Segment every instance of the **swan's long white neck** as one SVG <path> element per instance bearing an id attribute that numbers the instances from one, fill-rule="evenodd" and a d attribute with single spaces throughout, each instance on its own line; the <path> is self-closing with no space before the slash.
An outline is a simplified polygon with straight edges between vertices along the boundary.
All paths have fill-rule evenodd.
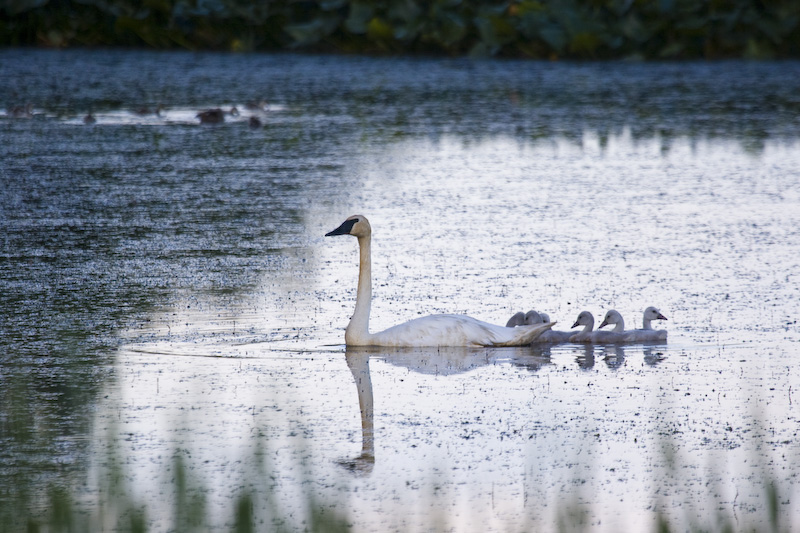
<path id="1" fill-rule="evenodd" d="M 345 331 L 345 341 L 347 345 L 367 345 L 370 337 L 369 330 L 369 321 L 371 306 L 372 291 L 371 278 L 371 235 L 358 237 L 359 249 L 359 274 L 355 310 Z"/>
<path id="2" fill-rule="evenodd" d="M 651 319 L 647 318 L 644 318 L 643 321 L 643 329 L 646 330 L 651 330 L 653 329 L 651 325 Z"/>

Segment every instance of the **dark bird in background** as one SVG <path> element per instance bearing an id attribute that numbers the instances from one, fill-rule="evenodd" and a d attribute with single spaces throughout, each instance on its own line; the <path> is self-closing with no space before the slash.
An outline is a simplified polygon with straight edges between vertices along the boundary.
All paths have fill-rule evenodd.
<path id="1" fill-rule="evenodd" d="M 216 109 L 211 109 L 200 112 L 195 116 L 200 119 L 200 124 L 218 124 L 224 122 L 224 115 L 223 111 L 219 108 L 214 108 Z"/>

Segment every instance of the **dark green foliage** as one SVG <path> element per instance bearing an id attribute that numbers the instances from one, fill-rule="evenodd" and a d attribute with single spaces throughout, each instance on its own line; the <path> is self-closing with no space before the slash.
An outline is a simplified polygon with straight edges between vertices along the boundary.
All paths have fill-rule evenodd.
<path id="1" fill-rule="evenodd" d="M 370 53 L 427 53 L 461 55 L 591 59 L 596 58 L 717 58 L 736 57 L 759 58 L 800 57 L 800 2 L 789 0 L 762 1 L 758 0 L 531 0 L 494 2 L 470 0 L 380 0 L 145 0 L 4 0 L 0 6 L 0 46 L 124 46 L 251 51 L 269 51 L 286 49 Z"/>

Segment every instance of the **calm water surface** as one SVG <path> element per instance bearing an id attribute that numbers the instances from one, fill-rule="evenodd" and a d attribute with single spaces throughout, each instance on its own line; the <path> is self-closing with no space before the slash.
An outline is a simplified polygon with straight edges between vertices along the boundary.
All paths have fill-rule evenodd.
<path id="1" fill-rule="evenodd" d="M 183 464 L 208 525 L 220 530 L 232 528 L 238 497 L 251 493 L 256 523 L 304 529 L 309 498 L 359 531 L 586 529 L 607 531 L 655 529 L 660 515 L 677 527 L 800 528 L 800 374 L 796 362 L 800 354 L 800 63 L 570 64 L 163 53 L 2 51 L 0 55 L 0 106 L 33 104 L 32 119 L 0 114 L 0 318 L 0 520 L 9 531 L 21 528 L 20 508 L 47 517 L 49 487 L 64 487 L 107 530 L 118 524 L 105 499 L 110 469 L 122 474 L 125 497 L 144 512 L 151 531 L 169 530 L 176 519 L 178 463 Z M 537 346 L 517 349 L 345 350 L 342 333 L 354 305 L 357 270 L 356 240 L 321 237 L 355 212 L 369 216 L 373 227 L 374 331 L 428 313 L 455 312 L 502 324 L 516 311 L 543 310 L 567 330 L 581 310 L 622 312 L 629 327 L 640 326 L 642 309 L 654 304 L 668 317 L 669 343 L 651 346 Z M 204 108 L 240 109 L 219 126 L 200 126 L 193 115 Z M 91 110 L 98 122 L 86 126 L 81 118 Z M 249 117 L 258 116 L 264 127 L 249 128 Z"/>

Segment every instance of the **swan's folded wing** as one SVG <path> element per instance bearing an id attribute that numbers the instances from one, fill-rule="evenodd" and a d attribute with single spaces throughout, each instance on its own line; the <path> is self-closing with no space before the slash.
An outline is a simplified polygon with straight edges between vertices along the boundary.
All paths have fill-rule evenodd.
<path id="1" fill-rule="evenodd" d="M 484 346 L 523 346 L 528 345 L 534 342 L 542 335 L 548 332 L 556 322 L 548 322 L 539 324 L 520 326 L 513 328 L 501 328 L 501 330 L 495 332 L 495 340 L 490 344 L 481 344 Z M 494 329 L 498 326 L 492 326 Z"/>

